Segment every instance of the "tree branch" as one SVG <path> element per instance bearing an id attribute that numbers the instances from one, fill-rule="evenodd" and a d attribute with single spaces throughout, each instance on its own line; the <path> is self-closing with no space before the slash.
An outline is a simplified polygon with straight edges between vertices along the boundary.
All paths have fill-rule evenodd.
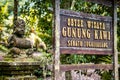
<path id="1" fill-rule="evenodd" d="M 71 10 L 73 10 L 74 6 L 76 1 L 74 0 L 73 0 L 71 6 Z"/>

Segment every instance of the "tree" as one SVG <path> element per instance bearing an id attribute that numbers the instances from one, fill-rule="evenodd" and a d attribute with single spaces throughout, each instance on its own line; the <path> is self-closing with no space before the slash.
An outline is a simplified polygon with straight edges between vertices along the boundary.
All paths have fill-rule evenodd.
<path id="1" fill-rule="evenodd" d="M 46 42 L 48 46 L 51 46 L 52 42 L 52 13 L 48 8 L 52 6 L 52 4 L 51 0 L 46 0 L 48 1 L 42 0 L 29 0 L 29 2 L 24 2 L 26 3 L 22 6 L 21 10 L 20 14 L 21 12 L 21 18 L 22 16 L 25 20 L 27 24 L 27 31 L 31 30 L 29 29 L 31 28 L 35 29 L 35 30 L 40 37 L 45 41 L 45 44 Z M 29 35 L 29 32 L 28 33 Z"/>

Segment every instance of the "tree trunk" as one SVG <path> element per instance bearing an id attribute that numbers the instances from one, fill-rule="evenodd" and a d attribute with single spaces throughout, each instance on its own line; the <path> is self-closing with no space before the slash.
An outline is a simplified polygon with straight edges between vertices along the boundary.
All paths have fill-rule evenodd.
<path id="1" fill-rule="evenodd" d="M 18 0 L 14 0 L 14 17 L 13 22 L 15 25 L 15 22 L 17 19 L 18 7 Z"/>
<path id="2" fill-rule="evenodd" d="M 74 8 L 75 2 L 77 1 L 73 0 L 71 6 L 71 10 L 75 9 Z"/>

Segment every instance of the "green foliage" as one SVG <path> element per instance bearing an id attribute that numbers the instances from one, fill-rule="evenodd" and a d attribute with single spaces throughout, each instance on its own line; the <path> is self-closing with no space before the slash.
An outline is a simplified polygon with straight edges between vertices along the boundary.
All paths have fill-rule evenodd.
<path id="1" fill-rule="evenodd" d="M 86 63 L 95 62 L 93 61 L 97 58 L 95 56 L 81 55 L 77 55 L 73 54 L 75 55 L 61 55 L 61 63 L 64 64 L 73 64 Z"/>
<path id="2" fill-rule="evenodd" d="M 118 22 L 117 27 L 118 25 L 117 30 L 117 39 L 118 37 L 117 41 L 118 51 L 120 51 L 120 8 L 116 9 L 118 10 Z"/>
<path id="3" fill-rule="evenodd" d="M 112 75 L 111 73 L 113 72 L 105 71 L 101 74 L 102 80 L 111 80 L 112 78 L 111 74 Z"/>
<path id="4" fill-rule="evenodd" d="M 28 33 L 28 35 L 31 28 L 32 28 L 36 31 L 37 35 L 41 37 L 45 42 L 47 45 L 48 46 L 52 45 L 52 13 L 48 8 L 52 6 L 51 4 L 52 4 L 50 0 L 29 0 L 29 2 L 25 2 L 25 4 L 21 7 L 21 11 L 20 11 L 22 19 L 23 18 L 24 18 L 27 24 L 26 24 Z"/>
<path id="5" fill-rule="evenodd" d="M 4 52 L 7 52 L 9 50 L 7 48 L 1 45 L 0 46 L 0 50 Z"/>
<path id="6" fill-rule="evenodd" d="M 1 76 L 0 74 L 0 80 L 4 80 L 5 78 L 5 76 Z"/>
<path id="7" fill-rule="evenodd" d="M 11 25 L 12 22 L 10 16 L 11 18 L 11 13 L 13 12 L 11 12 L 13 9 L 13 5 L 9 5 L 12 4 L 13 4 L 13 0 L 6 0 L 8 1 L 4 0 L 1 0 L 0 2 L 0 50 L 5 51 L 3 52 L 7 52 L 8 49 L 2 45 L 1 44 L 2 43 L 6 44 L 7 40 L 8 37 L 11 32 L 11 30 L 10 30 L 12 23 Z"/>

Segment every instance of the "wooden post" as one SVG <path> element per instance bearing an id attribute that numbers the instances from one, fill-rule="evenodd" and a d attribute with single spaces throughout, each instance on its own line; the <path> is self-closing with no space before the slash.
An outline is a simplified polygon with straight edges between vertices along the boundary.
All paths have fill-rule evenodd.
<path id="1" fill-rule="evenodd" d="M 117 46 L 117 0 L 113 0 L 112 3 L 113 1 L 113 7 L 112 5 L 113 9 L 113 20 L 114 34 L 114 59 L 113 57 L 114 61 L 114 65 L 113 63 L 114 67 L 114 80 L 119 80 L 118 77 L 119 79 L 118 74 L 118 59 Z"/>
<path id="2" fill-rule="evenodd" d="M 60 80 L 60 0 L 54 0 L 54 38 L 55 36 L 54 41 L 54 60 L 53 58 L 54 62 L 53 67 L 54 72 L 53 76 L 54 74 L 53 80 Z"/>

